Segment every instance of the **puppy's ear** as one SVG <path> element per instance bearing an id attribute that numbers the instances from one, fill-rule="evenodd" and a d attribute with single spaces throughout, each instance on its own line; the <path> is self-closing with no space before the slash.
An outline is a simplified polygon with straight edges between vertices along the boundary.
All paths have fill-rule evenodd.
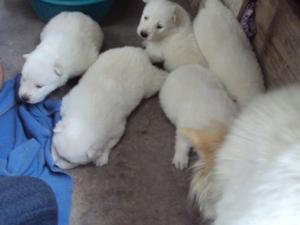
<path id="1" fill-rule="evenodd" d="M 63 65 L 61 65 L 57 63 L 54 65 L 54 71 L 56 75 L 60 77 L 63 76 L 64 70 L 62 66 Z"/>
<path id="2" fill-rule="evenodd" d="M 172 18 L 173 24 L 178 24 L 179 23 L 178 19 L 179 21 L 178 10 L 179 10 L 177 6 L 176 5 L 172 6 L 172 8 L 173 13 Z"/>
<path id="3" fill-rule="evenodd" d="M 65 126 L 63 123 L 64 122 L 59 121 L 61 122 L 58 122 L 53 130 L 53 131 L 55 134 L 60 133 L 64 130 Z"/>
<path id="4" fill-rule="evenodd" d="M 27 60 L 31 53 L 26 53 L 28 54 L 24 54 L 23 57 L 26 61 Z"/>
<path id="5" fill-rule="evenodd" d="M 2 89 L 4 80 L 4 70 L 2 65 L 0 63 L 0 91 Z"/>

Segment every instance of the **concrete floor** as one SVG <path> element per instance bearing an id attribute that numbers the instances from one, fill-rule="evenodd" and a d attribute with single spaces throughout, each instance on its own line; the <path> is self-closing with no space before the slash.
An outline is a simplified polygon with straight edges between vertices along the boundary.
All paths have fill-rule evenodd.
<path id="1" fill-rule="evenodd" d="M 93 166 L 88 166 L 76 169 L 71 172 L 75 181 L 75 188 L 71 224 L 76 225 L 167 225 L 195 225 L 203 224 L 197 211 L 187 200 L 187 194 L 191 171 L 181 171 L 174 169 L 171 164 L 174 142 L 174 128 L 168 121 L 161 110 L 156 97 L 142 103 L 129 119 L 126 132 L 121 141 L 111 154 L 109 165 L 102 168 L 97 168 Z M 4 65 L 7 79 L 12 77 L 21 70 L 23 62 L 22 55 L 31 51 L 38 42 L 40 32 L 44 24 L 34 14 L 27 0 L 0 0 L 0 63 Z M 142 0 L 132 0 L 128 1 L 120 0 L 115 2 L 114 8 L 102 26 L 106 37 L 104 49 L 127 45 L 140 45 L 140 40 L 135 31 L 143 5 Z M 180 0 L 181 4 L 186 1 Z"/>

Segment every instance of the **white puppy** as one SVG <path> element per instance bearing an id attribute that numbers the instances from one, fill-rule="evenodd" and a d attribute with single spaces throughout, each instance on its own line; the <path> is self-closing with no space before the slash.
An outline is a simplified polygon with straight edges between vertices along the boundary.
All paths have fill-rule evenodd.
<path id="1" fill-rule="evenodd" d="M 199 65 L 189 65 L 180 68 L 170 74 L 160 92 L 160 102 L 163 109 L 167 116 L 176 127 L 176 133 L 175 154 L 173 160 L 174 167 L 182 169 L 188 166 L 190 148 L 192 147 L 192 143 L 180 133 L 180 128 L 188 127 L 203 130 L 220 125 L 224 126 L 229 125 L 236 115 L 238 111 L 237 105 L 232 101 L 221 83 L 216 76 L 207 69 Z"/>
<path id="2" fill-rule="evenodd" d="M 19 94 L 20 98 L 25 102 L 33 104 L 41 101 L 52 91 L 66 83 L 68 79 L 80 75 L 85 72 L 90 65 L 96 61 L 99 51 L 104 39 L 102 31 L 98 24 L 89 17 L 79 12 L 63 12 L 55 17 L 46 25 L 41 34 L 41 42 L 34 51 L 24 56 L 27 59 L 23 67 L 21 83 Z"/>
<path id="3" fill-rule="evenodd" d="M 233 98 L 242 106 L 244 106 L 256 96 L 263 92 L 263 78 L 260 67 L 247 37 L 232 12 L 222 4 L 221 0 L 206 0 L 203 5 L 199 10 L 198 14 L 194 21 L 194 30 L 197 41 L 201 50 L 209 65 L 209 68 L 217 75 Z"/>
<path id="4" fill-rule="evenodd" d="M 206 66 L 208 65 L 200 50 L 196 41 L 193 31 L 191 20 L 189 15 L 182 7 L 175 3 L 167 0 L 149 0 L 143 2 L 148 2 L 145 7 L 137 31 L 137 33 L 145 40 L 146 50 L 153 62 L 164 62 L 164 66 L 168 71 L 172 71 L 183 65 L 192 64 L 200 64 Z"/>
<path id="5" fill-rule="evenodd" d="M 54 130 L 53 144 L 52 152 L 54 160 L 59 167 L 64 168 L 69 168 L 93 162 L 98 166 L 107 164 L 111 149 L 117 144 L 125 129 L 126 121 L 127 117 L 143 98 L 147 98 L 155 94 L 161 87 L 166 77 L 166 72 L 158 69 L 152 65 L 146 53 L 141 48 L 125 47 L 107 51 L 99 56 L 99 58 L 92 67 L 90 67 L 78 84 L 67 96 L 63 98 L 61 113 L 62 113 L 62 119 L 57 125 Z"/>
<path id="6" fill-rule="evenodd" d="M 232 128 L 223 146 L 219 149 L 214 157 L 214 166 L 207 176 L 203 176 L 201 169 L 197 167 L 192 188 L 202 209 L 205 217 L 216 219 L 215 225 L 294 225 L 298 225 L 300 220 L 299 210 L 300 206 L 300 118 L 299 114 L 300 108 L 300 86 L 293 87 L 273 92 L 256 99 L 242 112 Z"/>

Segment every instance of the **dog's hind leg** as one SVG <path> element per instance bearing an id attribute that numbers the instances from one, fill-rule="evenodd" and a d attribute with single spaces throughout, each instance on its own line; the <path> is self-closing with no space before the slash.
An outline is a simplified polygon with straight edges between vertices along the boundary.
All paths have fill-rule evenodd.
<path id="1" fill-rule="evenodd" d="M 96 160 L 95 162 L 96 166 L 103 166 L 107 164 L 109 159 L 109 157 L 111 150 L 119 141 L 121 136 L 118 137 L 111 140 L 110 141 L 103 152 L 102 153 Z"/>
<path id="2" fill-rule="evenodd" d="M 188 167 L 189 159 L 189 153 L 192 146 L 192 143 L 177 130 L 176 132 L 175 151 L 175 152 L 172 163 L 178 169 L 184 169 Z"/>
<path id="3" fill-rule="evenodd" d="M 112 148 L 118 143 L 124 132 L 125 128 L 125 124 L 121 123 L 123 124 L 119 124 L 119 128 L 117 129 L 117 133 L 109 140 L 104 149 L 104 151 L 99 151 L 99 153 L 94 158 L 94 162 L 96 165 L 97 166 L 103 166 L 107 164 L 108 162 L 110 153 Z"/>

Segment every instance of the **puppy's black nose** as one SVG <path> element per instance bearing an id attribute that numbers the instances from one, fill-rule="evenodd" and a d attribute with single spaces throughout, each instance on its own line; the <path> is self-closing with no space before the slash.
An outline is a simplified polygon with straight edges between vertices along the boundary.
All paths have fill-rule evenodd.
<path id="1" fill-rule="evenodd" d="M 147 38 L 148 37 L 148 33 L 144 31 L 140 31 L 142 32 L 140 33 L 143 38 Z"/>
<path id="2" fill-rule="evenodd" d="M 23 95 L 22 97 L 21 95 L 21 100 L 24 102 L 28 102 L 29 101 L 29 97 L 27 95 Z"/>

